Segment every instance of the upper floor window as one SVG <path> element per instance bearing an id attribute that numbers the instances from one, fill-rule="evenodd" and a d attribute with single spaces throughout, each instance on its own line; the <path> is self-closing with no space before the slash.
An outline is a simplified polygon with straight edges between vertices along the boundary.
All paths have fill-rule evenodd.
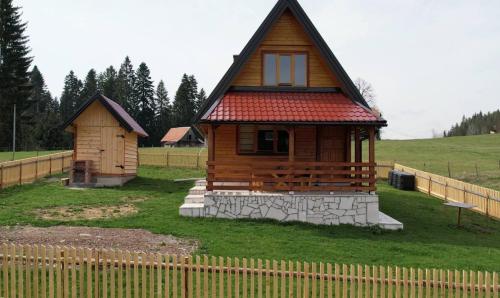
<path id="1" fill-rule="evenodd" d="M 307 86 L 307 54 L 303 53 L 265 53 L 263 57 L 263 83 L 267 86 L 294 86 L 303 87 Z"/>

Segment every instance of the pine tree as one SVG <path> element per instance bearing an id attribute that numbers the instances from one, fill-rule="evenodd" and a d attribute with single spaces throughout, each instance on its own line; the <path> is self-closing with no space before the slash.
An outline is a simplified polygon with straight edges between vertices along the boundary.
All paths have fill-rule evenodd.
<path id="1" fill-rule="evenodd" d="M 25 34 L 26 24 L 21 21 L 21 15 L 20 8 L 13 6 L 12 0 L 2 0 L 0 3 L 0 147 L 4 147 L 11 146 L 13 107 L 16 103 L 17 113 L 17 126 L 24 125 L 29 125 L 31 119 L 27 119 L 23 114 L 24 110 L 28 109 L 30 105 L 29 98 L 31 94 L 31 87 L 29 84 L 29 69 L 32 59 L 29 55 L 28 38 Z M 18 139 L 21 143 L 23 138 L 22 129 L 17 129 L 19 134 Z"/>
<path id="2" fill-rule="evenodd" d="M 61 120 L 59 113 L 59 105 L 56 99 L 52 98 L 51 94 L 47 89 L 43 76 L 39 69 L 35 66 L 31 73 L 31 78 L 30 82 L 33 88 L 32 89 L 31 100 L 34 104 L 32 106 L 32 110 L 35 116 L 34 119 L 34 124 L 24 129 L 29 129 L 32 139 L 29 148 L 37 149 L 42 148 L 48 149 L 60 147 L 63 145 L 63 135 L 60 129 Z"/>
<path id="3" fill-rule="evenodd" d="M 197 95 L 196 99 L 195 112 L 198 113 L 205 102 L 207 98 L 207 96 L 205 90 L 204 91 L 203 87 Z"/>
<path id="4" fill-rule="evenodd" d="M 133 92 L 136 78 L 134 69 L 132 64 L 128 56 L 126 56 L 124 61 L 121 65 L 118 74 L 117 79 L 116 101 L 121 104 L 124 109 L 131 114 L 133 114 L 133 108 L 137 106 L 137 102 L 135 102 L 135 98 Z"/>
<path id="5" fill-rule="evenodd" d="M 158 120 L 156 124 L 157 135 L 156 136 L 159 142 L 164 134 L 171 128 L 172 123 L 171 119 L 172 115 L 172 108 L 164 82 L 161 80 L 158 85 L 156 91 L 156 100 L 158 104 Z"/>
<path id="6" fill-rule="evenodd" d="M 99 74 L 98 79 L 98 90 L 106 96 L 114 100 L 117 94 L 117 73 L 113 66 L 109 66 L 103 73 Z"/>
<path id="7" fill-rule="evenodd" d="M 195 114 L 195 108 L 197 97 L 197 83 L 194 76 L 189 76 L 185 73 L 182 78 L 181 83 L 176 93 L 173 106 L 174 122 L 174 126 L 189 126 L 192 124 L 192 120 Z"/>
<path id="8" fill-rule="evenodd" d="M 80 98 L 80 102 L 83 103 L 96 94 L 98 89 L 97 84 L 98 86 L 97 79 L 97 74 L 95 70 L 91 69 L 88 73 L 86 77 L 84 82 L 83 87 Z"/>
<path id="9" fill-rule="evenodd" d="M 154 127 L 155 112 L 154 93 L 154 88 L 153 83 L 150 76 L 150 70 L 144 62 L 139 65 L 139 67 L 136 72 L 136 79 L 134 87 L 134 94 L 138 103 L 138 110 L 134 111 L 138 114 L 132 116 L 138 121 L 138 122 L 142 127 L 151 132 Z M 147 140 L 143 139 L 142 142 L 143 145 L 148 145 L 152 144 L 150 139 Z"/>
<path id="10" fill-rule="evenodd" d="M 81 97 L 82 86 L 82 82 L 77 78 L 73 71 L 69 71 L 71 72 L 66 76 L 64 83 L 64 87 L 60 102 L 60 113 L 63 119 L 64 120 L 72 116 L 76 112 L 79 107 L 78 104 Z"/>

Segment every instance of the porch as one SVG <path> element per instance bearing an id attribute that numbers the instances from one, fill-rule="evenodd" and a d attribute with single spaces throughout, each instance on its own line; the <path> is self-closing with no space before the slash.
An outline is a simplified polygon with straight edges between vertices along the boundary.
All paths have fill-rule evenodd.
<path id="1" fill-rule="evenodd" d="M 374 192 L 376 188 L 375 137 L 376 133 L 375 126 L 321 125 L 299 126 L 253 125 L 253 134 L 248 132 L 249 124 L 235 126 L 234 133 L 228 133 L 227 125 L 210 124 L 205 126 L 208 143 L 207 182 L 206 191 L 229 190 L 242 190 L 266 192 L 313 192 L 317 191 L 336 192 Z M 287 150 L 281 149 L 280 154 L 267 153 L 256 150 L 251 154 L 247 154 L 240 151 L 242 142 L 247 142 L 244 138 L 252 138 L 251 146 L 259 148 L 260 135 L 262 131 L 274 132 L 273 136 L 280 136 L 272 140 L 272 145 L 276 148 L 281 144 L 286 144 Z M 235 146 L 233 155 L 228 156 L 228 150 L 222 147 L 233 137 Z M 363 139 L 368 139 L 368 159 L 363 161 Z M 224 150 L 224 155 L 217 154 L 218 150 Z M 300 153 L 308 151 L 308 155 Z"/>

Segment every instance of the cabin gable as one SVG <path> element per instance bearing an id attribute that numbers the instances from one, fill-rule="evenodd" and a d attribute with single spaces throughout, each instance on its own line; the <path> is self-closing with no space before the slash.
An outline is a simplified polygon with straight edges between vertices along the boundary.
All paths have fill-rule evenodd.
<path id="1" fill-rule="evenodd" d="M 258 46 L 252 54 L 232 83 L 232 86 L 261 86 L 265 85 L 263 81 L 264 72 L 263 68 L 264 53 L 273 53 L 288 54 L 301 53 L 307 55 L 307 83 L 306 87 L 340 87 L 340 83 L 334 74 L 328 68 L 325 61 L 311 39 L 291 11 L 287 9 L 272 26 L 262 42 Z"/>
<path id="2" fill-rule="evenodd" d="M 119 127 L 120 123 L 116 119 L 99 101 L 94 101 L 90 106 L 85 109 L 73 122 L 75 124 L 79 127 L 85 126 L 88 127 Z"/>

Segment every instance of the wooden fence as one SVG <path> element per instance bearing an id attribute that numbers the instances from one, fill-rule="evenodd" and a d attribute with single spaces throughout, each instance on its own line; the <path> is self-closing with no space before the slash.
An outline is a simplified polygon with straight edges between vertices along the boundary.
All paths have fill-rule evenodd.
<path id="1" fill-rule="evenodd" d="M 477 206 L 473 210 L 496 219 L 500 219 L 500 191 L 495 190 L 464 182 L 446 177 L 407 167 L 396 163 L 394 169 L 413 174 L 416 176 L 416 188 L 420 191 L 435 197 L 449 201 L 463 202 Z"/>
<path id="2" fill-rule="evenodd" d="M 139 151 L 139 165 L 146 165 L 168 167 L 193 168 L 205 168 L 208 156 L 206 151 L 197 153 L 175 153 L 168 151 L 165 153 L 145 153 Z"/>
<path id="3" fill-rule="evenodd" d="M 71 164 L 73 151 L 70 151 L 30 158 L 0 163 L 0 189 L 15 185 L 20 185 L 24 183 L 32 182 L 40 178 L 50 175 L 64 172 L 68 170 Z"/>
<path id="4" fill-rule="evenodd" d="M 0 252 L 0 294 L 4 297 L 25 297 L 29 298 L 50 297 L 101 297 L 105 298 L 140 297 L 244 297 L 344 297 L 445 297 L 498 297 L 499 290 L 498 273 L 467 271 L 352 265 L 277 261 L 199 256 L 180 257 L 175 255 L 132 253 L 127 251 L 95 250 L 78 248 L 10 245 L 4 244 Z"/>

